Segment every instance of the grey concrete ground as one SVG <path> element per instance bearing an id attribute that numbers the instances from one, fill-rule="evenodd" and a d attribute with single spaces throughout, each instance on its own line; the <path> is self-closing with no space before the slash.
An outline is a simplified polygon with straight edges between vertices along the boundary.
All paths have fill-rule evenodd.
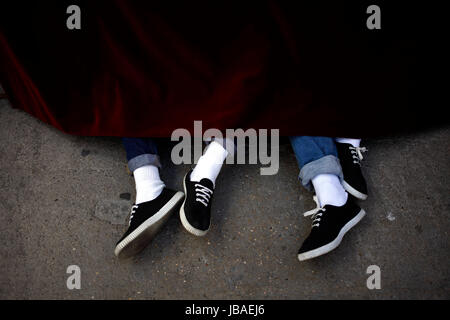
<path id="1" fill-rule="evenodd" d="M 118 138 L 75 137 L 60 132 L 23 112 L 13 109 L 2 99 L 0 106 L 0 299 L 279 299 L 349 299 L 450 298 L 449 173 L 450 127 L 405 136 L 368 140 L 364 143 L 369 149 L 362 166 L 370 188 L 370 198 L 361 204 L 368 214 L 346 237 L 338 249 L 317 259 L 300 263 L 295 254 L 310 229 L 310 220 L 301 214 L 315 207 L 310 194 L 302 189 L 297 179 L 298 168 L 289 144 L 280 145 L 280 172 L 274 176 L 260 176 L 259 165 L 226 165 L 218 179 L 213 208 L 212 229 L 205 238 L 196 238 L 185 232 L 175 214 L 149 247 L 132 261 L 118 262 L 113 253 L 115 244 L 126 228 L 126 218 L 134 197 L 134 182 L 126 171 L 125 153 Z M 168 186 L 180 190 L 187 165 L 176 166 L 170 163 L 169 151 L 162 151 L 164 166 L 162 177 Z M 376 264 L 381 268 L 381 290 L 370 290 L 366 287 L 367 267 Z M 68 265 L 78 265 L 81 269 L 81 290 L 67 290 Z"/>

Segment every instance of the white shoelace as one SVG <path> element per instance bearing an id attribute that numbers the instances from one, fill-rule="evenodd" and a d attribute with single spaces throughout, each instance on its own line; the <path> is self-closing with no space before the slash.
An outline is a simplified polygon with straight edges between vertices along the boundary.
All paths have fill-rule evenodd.
<path id="1" fill-rule="evenodd" d="M 323 212 L 327 211 L 326 210 L 324 207 L 320 207 L 319 202 L 317 196 L 313 196 L 313 199 L 316 203 L 317 207 L 314 209 L 308 211 L 303 214 L 306 218 L 306 216 L 311 216 L 312 222 L 312 228 L 317 226 L 317 228 L 320 224 L 321 217 Z"/>
<path id="2" fill-rule="evenodd" d="M 367 151 L 369 150 L 365 147 L 357 147 L 349 146 L 349 148 L 352 154 L 353 159 L 353 163 L 358 164 L 363 160 L 363 156 L 362 153 Z"/>
<path id="3" fill-rule="evenodd" d="M 133 213 L 134 215 L 135 211 L 138 207 L 138 205 L 134 205 L 133 204 L 132 209 L 129 221 L 129 226 L 130 226 L 132 218 L 133 218 Z"/>
<path id="4" fill-rule="evenodd" d="M 200 184 L 195 184 L 196 197 L 196 201 L 198 201 L 202 203 L 206 206 L 208 205 L 210 199 L 213 192 L 212 190 Z"/>

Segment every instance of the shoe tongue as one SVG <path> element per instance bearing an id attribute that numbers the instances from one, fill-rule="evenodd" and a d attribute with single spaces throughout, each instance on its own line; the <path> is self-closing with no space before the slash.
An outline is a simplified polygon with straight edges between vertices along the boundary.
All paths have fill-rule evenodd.
<path id="1" fill-rule="evenodd" d="M 206 178 L 202 178 L 199 183 L 204 186 L 212 190 L 214 189 L 214 185 L 212 181 L 210 179 Z"/>

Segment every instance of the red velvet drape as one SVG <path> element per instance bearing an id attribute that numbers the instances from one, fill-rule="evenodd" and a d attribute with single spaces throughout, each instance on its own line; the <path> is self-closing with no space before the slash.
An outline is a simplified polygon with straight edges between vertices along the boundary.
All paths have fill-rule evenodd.
<path id="1" fill-rule="evenodd" d="M 70 134 L 97 136 L 169 136 L 176 127 L 192 130 L 194 120 L 203 120 L 203 128 L 279 128 L 282 135 L 303 134 L 317 135 L 362 136 L 385 134 L 401 129 L 415 129 L 429 121 L 423 109 L 415 105 L 418 88 L 417 30 L 404 25 L 397 13 L 402 12 L 392 6 L 383 6 L 383 29 L 369 31 L 366 26 L 366 8 L 370 3 L 322 3 L 308 4 L 300 2 L 252 1 L 67 1 L 62 1 L 16 2 L 2 5 L 0 24 L 0 80 L 13 105 Z M 67 30 L 66 25 L 66 7 L 77 3 L 81 9 L 81 30 Z"/>

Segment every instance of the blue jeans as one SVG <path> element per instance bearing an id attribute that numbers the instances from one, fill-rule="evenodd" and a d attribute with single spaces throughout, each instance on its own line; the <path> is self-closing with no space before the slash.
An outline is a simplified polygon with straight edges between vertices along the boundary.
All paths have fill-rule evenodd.
<path id="1" fill-rule="evenodd" d="M 320 174 L 334 174 L 343 180 L 343 175 L 341 166 L 339 161 L 334 138 L 326 137 L 298 136 L 289 137 L 291 144 L 299 165 L 300 171 L 299 177 L 303 186 L 309 190 L 312 190 L 311 179 Z"/>
<path id="2" fill-rule="evenodd" d="M 155 141 L 151 138 L 127 138 L 123 137 L 122 141 L 125 148 L 127 157 L 128 165 L 129 170 L 132 172 L 138 168 L 147 165 L 154 165 L 160 168 L 161 166 L 160 159 L 158 153 L 157 147 Z"/>
<path id="3" fill-rule="evenodd" d="M 122 140 L 124 146 L 126 150 L 128 165 L 129 170 L 132 172 L 138 168 L 147 165 L 154 165 L 161 168 L 160 157 L 159 159 L 158 153 L 157 146 L 153 138 L 129 138 L 123 137 Z M 224 148 L 227 148 L 225 139 L 212 139 L 223 145 Z"/>

